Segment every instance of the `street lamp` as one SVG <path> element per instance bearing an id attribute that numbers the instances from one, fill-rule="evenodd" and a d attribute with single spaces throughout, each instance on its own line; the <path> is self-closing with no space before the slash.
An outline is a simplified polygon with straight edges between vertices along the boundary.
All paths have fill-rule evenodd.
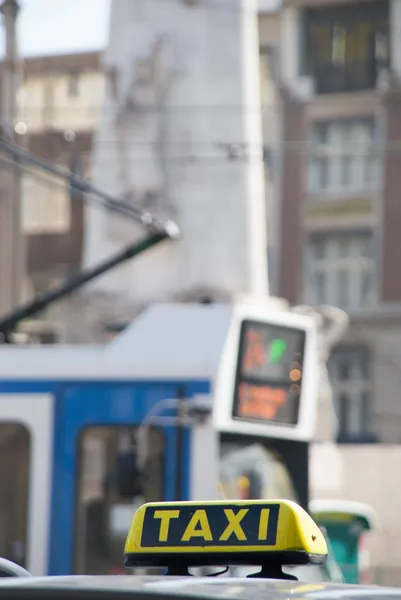
<path id="1" fill-rule="evenodd" d="M 16 0 L 4 0 L 1 6 L 0 5 L 0 10 L 4 17 L 5 18 L 16 20 L 17 17 L 20 10 L 20 5 L 18 1 Z"/>
<path id="2" fill-rule="evenodd" d="M 0 210 L 0 271 L 2 275 L 2 288 L 0 292 L 0 312 L 7 312 L 17 306 L 21 300 L 25 277 L 25 242 L 21 222 L 21 171 L 17 168 L 12 168 L 6 173 L 2 175 L 2 194 L 8 197 L 8 201 L 3 203 Z M 0 122 L 2 136 L 14 141 L 16 133 L 25 133 L 20 122 L 15 132 L 17 117 L 17 94 L 21 81 L 21 65 L 18 52 L 17 35 L 17 19 L 21 4 L 16 0 L 4 0 L 0 6 L 0 11 L 3 18 L 5 46 L 1 77 L 2 90 Z M 22 143 L 24 135 L 19 135 L 18 143 Z"/>

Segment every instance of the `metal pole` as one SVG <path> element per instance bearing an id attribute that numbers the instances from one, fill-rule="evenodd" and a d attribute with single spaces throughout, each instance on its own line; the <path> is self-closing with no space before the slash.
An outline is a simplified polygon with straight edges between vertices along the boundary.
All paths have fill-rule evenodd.
<path id="1" fill-rule="evenodd" d="M 160 222 L 146 211 L 131 202 L 126 201 L 122 198 L 118 198 L 98 188 L 87 181 L 83 177 L 42 158 L 40 158 L 31 153 L 0 137 L 0 149 L 10 156 L 17 164 L 17 168 L 21 171 L 23 169 L 22 165 L 29 165 L 40 169 L 64 180 L 74 189 L 82 193 L 91 195 L 91 202 L 97 202 L 108 210 L 136 220 L 145 226 L 163 229 L 167 227 L 175 231 L 174 236 L 178 236 L 179 232 L 177 227 L 172 221 L 164 222 Z"/>
<path id="2" fill-rule="evenodd" d="M 94 268 L 81 271 L 76 275 L 62 283 L 59 287 L 44 293 L 34 300 L 23 305 L 6 315 L 0 319 L 0 333 L 3 337 L 3 341 L 9 342 L 9 336 L 22 320 L 37 314 L 44 310 L 47 306 L 67 296 L 77 289 L 89 282 L 119 265 L 131 259 L 164 240 L 169 238 L 166 232 L 156 232 L 151 234 L 139 241 L 118 252 L 105 261 L 100 263 Z"/>
<path id="3" fill-rule="evenodd" d="M 25 279 L 25 242 L 21 216 L 21 171 L 16 168 L 4 173 L 3 179 L 4 183 L 0 202 L 0 314 L 9 311 L 21 301 Z M 16 103 L 20 72 L 17 45 L 17 19 L 20 8 L 19 2 L 15 0 L 5 0 L 0 7 L 0 11 L 3 17 L 5 36 L 5 56 L 3 64 L 2 81 L 2 93 L 1 122 L 3 130 L 14 141 L 17 112 L 17 103 Z"/>

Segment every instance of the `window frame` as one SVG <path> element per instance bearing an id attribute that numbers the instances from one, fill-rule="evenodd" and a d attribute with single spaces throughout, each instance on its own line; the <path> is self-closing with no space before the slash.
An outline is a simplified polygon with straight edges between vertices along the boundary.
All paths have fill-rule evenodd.
<path id="1" fill-rule="evenodd" d="M 307 241 L 307 249 L 305 255 L 305 268 L 306 272 L 304 296 L 307 303 L 314 305 L 331 304 L 350 311 L 364 309 L 375 305 L 377 301 L 377 269 L 375 253 L 375 233 L 370 230 L 357 230 L 346 232 L 332 232 L 324 234 L 311 234 Z M 346 293 L 347 301 L 343 302 L 339 301 L 340 288 L 338 280 L 344 272 L 348 280 Z M 357 254 L 358 242 L 361 247 L 365 242 L 371 246 L 370 255 Z M 316 288 L 316 276 L 322 276 L 324 290 L 321 298 Z M 327 255 L 320 258 L 316 257 L 316 249 L 318 244 L 322 244 L 326 249 Z M 350 251 L 346 256 L 341 256 L 342 243 L 347 243 Z M 365 302 L 363 288 L 366 275 L 369 283 Z"/>
<path id="2" fill-rule="evenodd" d="M 374 0 L 370 2 L 363 2 L 355 5 L 311 7 L 305 10 L 303 16 L 303 41 L 301 50 L 303 74 L 314 78 L 318 89 L 323 88 L 317 93 L 344 93 L 375 89 L 380 69 L 384 68 L 388 69 L 391 61 L 391 17 L 390 3 L 379 0 Z M 343 51 L 348 55 L 348 61 L 339 63 L 334 60 L 335 29 L 342 30 L 345 35 Z M 384 36 L 386 40 L 386 52 L 384 58 L 378 53 L 377 40 L 378 35 Z M 370 28 L 361 43 L 360 34 L 357 30 L 358 24 Z M 354 80 L 358 70 L 362 72 L 365 78 Z M 335 81 L 327 85 L 330 75 Z M 322 49 L 326 49 L 326 55 L 322 54 Z M 355 45 L 358 40 L 359 46 Z"/>
<path id="3" fill-rule="evenodd" d="M 373 380 L 369 374 L 372 361 L 372 354 L 369 347 L 362 345 L 353 345 L 349 346 L 341 346 L 334 349 L 329 358 L 328 365 L 328 370 L 333 396 L 333 406 L 338 422 L 337 438 L 340 443 L 356 442 L 371 437 L 371 422 L 370 422 L 372 403 Z M 341 362 L 346 363 L 355 369 L 360 371 L 360 377 L 346 379 L 336 376 Z M 360 404 L 359 413 L 360 421 L 358 431 L 352 433 L 352 404 L 357 404 L 356 397 Z M 340 404 L 340 399 L 346 397 L 347 410 L 343 415 Z"/>
<path id="4" fill-rule="evenodd" d="M 78 71 L 73 71 L 68 74 L 67 90 L 67 96 L 70 98 L 77 98 L 79 97 L 80 87 L 80 77 L 81 73 Z"/>
<path id="5" fill-rule="evenodd" d="M 324 198 L 334 197 L 353 196 L 379 191 L 380 184 L 381 168 L 379 147 L 380 143 L 379 134 L 379 125 L 376 116 L 372 114 L 362 117 L 357 116 L 344 119 L 337 119 L 317 120 L 311 123 L 309 134 L 309 147 L 307 169 L 307 192 L 309 196 L 320 196 Z M 356 136 L 362 132 L 365 139 L 361 143 L 363 147 L 363 154 L 358 155 L 353 147 L 354 142 L 348 139 L 352 134 Z M 326 161 L 326 185 L 322 184 L 322 161 Z M 343 181 L 345 169 L 349 171 L 348 182 Z M 319 141 L 319 137 L 327 138 Z M 366 176 L 370 174 L 370 179 Z"/>
<path id="6" fill-rule="evenodd" d="M 261 69 L 263 70 L 266 61 L 271 80 L 273 84 L 277 82 L 278 69 L 277 58 L 277 49 L 275 45 L 269 44 L 261 44 L 259 48 L 259 54 L 261 65 Z"/>
<path id="7" fill-rule="evenodd" d="M 71 227 L 72 215 L 71 200 L 69 190 L 62 185 L 56 176 L 48 174 L 44 177 L 38 168 L 33 168 L 27 173 L 23 174 L 21 187 L 22 217 L 22 224 L 23 230 L 26 235 L 38 235 L 49 234 L 62 235 L 68 233 Z M 65 168 L 65 165 L 57 164 L 58 167 Z"/>

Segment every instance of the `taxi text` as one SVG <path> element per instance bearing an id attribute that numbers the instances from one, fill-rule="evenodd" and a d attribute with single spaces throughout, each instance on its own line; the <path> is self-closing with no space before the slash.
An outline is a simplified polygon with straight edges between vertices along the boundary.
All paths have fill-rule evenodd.
<path id="1" fill-rule="evenodd" d="M 210 546 L 272 546 L 276 545 L 278 520 L 280 505 L 267 503 L 250 506 L 244 506 L 232 504 L 202 506 L 189 505 L 185 506 L 171 505 L 167 507 L 148 507 L 145 513 L 142 534 L 141 547 L 149 547 Z"/>

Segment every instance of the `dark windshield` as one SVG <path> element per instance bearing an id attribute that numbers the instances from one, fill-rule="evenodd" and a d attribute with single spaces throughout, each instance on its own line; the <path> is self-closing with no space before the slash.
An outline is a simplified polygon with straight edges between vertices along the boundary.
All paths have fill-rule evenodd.
<path id="1" fill-rule="evenodd" d="M 220 494 L 223 499 L 235 499 L 239 498 L 248 499 L 265 499 L 283 498 L 297 501 L 296 493 L 289 474 L 279 455 L 265 448 L 260 443 L 238 445 L 234 443 L 222 442 L 221 447 L 220 478 Z"/>

